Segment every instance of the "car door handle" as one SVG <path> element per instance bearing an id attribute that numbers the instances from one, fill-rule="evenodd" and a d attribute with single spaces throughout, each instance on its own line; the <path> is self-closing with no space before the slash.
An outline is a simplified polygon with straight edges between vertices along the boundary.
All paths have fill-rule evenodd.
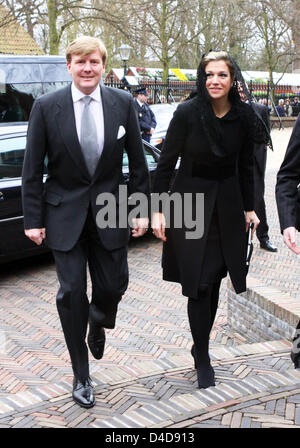
<path id="1" fill-rule="evenodd" d="M 0 201 L 5 199 L 3 192 L 0 191 Z"/>

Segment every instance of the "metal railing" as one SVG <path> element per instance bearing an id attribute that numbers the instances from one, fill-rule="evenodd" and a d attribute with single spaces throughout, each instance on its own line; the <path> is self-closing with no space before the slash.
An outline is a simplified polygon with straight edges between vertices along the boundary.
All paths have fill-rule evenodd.
<path id="1" fill-rule="evenodd" d="M 196 87 L 196 81 L 175 81 L 168 78 L 167 82 L 164 83 L 157 78 L 156 77 L 150 80 L 142 80 L 138 86 L 131 86 L 121 81 L 117 82 L 112 78 L 105 78 L 104 85 L 127 90 L 134 94 L 135 90 L 139 88 L 146 88 L 149 93 L 149 103 L 154 103 L 152 104 L 167 102 L 179 102 L 183 98 L 189 95 Z M 279 99 L 283 99 L 292 98 L 296 96 L 300 96 L 300 86 L 298 87 L 287 85 L 271 85 L 271 82 L 250 81 L 248 85 L 251 95 L 258 100 L 264 98 L 271 101 L 274 113 L 278 115 L 275 105 Z M 274 95 L 270 95 L 272 91 Z"/>
<path id="2" fill-rule="evenodd" d="M 141 81 L 138 86 L 130 86 L 123 82 L 116 82 L 115 80 L 106 78 L 104 82 L 105 85 L 117 88 L 125 89 L 129 91 L 134 94 L 135 90 L 139 88 L 146 88 L 149 93 L 150 101 L 152 104 L 161 103 L 179 102 L 182 98 L 187 96 L 194 89 L 196 85 L 196 81 L 188 81 L 190 82 L 168 80 L 164 83 L 156 78 L 152 79 L 154 80 Z"/>

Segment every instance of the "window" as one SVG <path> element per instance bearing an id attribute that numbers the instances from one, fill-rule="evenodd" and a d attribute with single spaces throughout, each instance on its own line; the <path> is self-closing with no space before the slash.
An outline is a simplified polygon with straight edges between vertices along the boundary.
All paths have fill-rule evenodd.
<path id="1" fill-rule="evenodd" d="M 47 82 L 43 83 L 34 83 L 12 84 L 4 84 L 0 93 L 0 122 L 11 122 L 28 121 L 30 113 L 34 100 L 42 95 L 59 89 L 69 84 L 69 82 Z"/>
<path id="2" fill-rule="evenodd" d="M 155 165 L 156 167 L 156 161 L 153 155 L 148 148 L 144 146 L 144 151 L 146 158 L 146 162 L 147 160 L 148 167 Z"/>
<path id="3" fill-rule="evenodd" d="M 6 178 L 10 178 L 21 177 L 26 141 L 25 135 L 20 137 L 14 137 L 0 140 L 0 179 Z"/>
<path id="4" fill-rule="evenodd" d="M 2 139 L 0 139 L 0 179 L 4 179 L 15 178 L 21 177 L 26 144 L 26 135 L 22 136 L 14 136 Z M 48 157 L 46 155 L 44 163 L 44 174 L 48 173 L 47 172 Z"/>
<path id="5" fill-rule="evenodd" d="M 148 167 L 155 166 L 156 166 L 157 162 L 156 162 L 155 158 L 150 150 L 144 145 L 144 151 Z M 126 152 L 124 152 L 123 155 L 123 167 L 128 167 L 128 156 Z"/>

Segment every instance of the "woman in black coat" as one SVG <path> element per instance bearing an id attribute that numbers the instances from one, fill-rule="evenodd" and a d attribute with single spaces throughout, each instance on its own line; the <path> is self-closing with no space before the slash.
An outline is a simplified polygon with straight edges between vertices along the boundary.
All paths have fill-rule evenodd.
<path id="1" fill-rule="evenodd" d="M 197 370 L 199 388 L 205 388 L 214 385 L 214 373 L 208 353 L 209 337 L 217 309 L 221 279 L 229 273 L 234 287 L 237 293 L 245 292 L 247 271 L 246 264 L 247 233 L 250 223 L 254 223 L 252 235 L 260 221 L 254 212 L 253 173 L 253 152 L 255 123 L 257 119 L 251 106 L 241 101 L 233 62 L 226 52 L 210 52 L 203 57 L 198 69 L 197 86 L 197 95 L 179 105 L 170 124 L 158 166 L 154 186 L 154 193 L 168 192 L 175 165 L 180 157 L 180 166 L 171 190 L 184 198 L 184 193 L 191 193 L 194 215 L 199 201 L 204 200 L 204 231 L 201 238 L 187 238 L 187 232 L 192 231 L 184 224 L 180 227 L 170 220 L 170 225 L 166 225 L 164 210 L 154 213 L 152 219 L 153 234 L 164 241 L 162 260 L 163 279 L 181 283 L 183 295 L 188 297 L 188 316 L 194 343 L 192 352 Z M 204 193 L 203 197 L 196 194 Z M 175 201 L 174 212 L 177 205 Z"/>

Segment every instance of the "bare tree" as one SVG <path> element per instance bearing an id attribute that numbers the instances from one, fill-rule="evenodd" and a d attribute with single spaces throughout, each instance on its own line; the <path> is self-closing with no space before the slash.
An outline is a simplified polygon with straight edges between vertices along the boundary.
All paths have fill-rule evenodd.
<path id="1" fill-rule="evenodd" d="M 163 79 L 167 80 L 170 64 L 175 57 L 180 48 L 186 48 L 195 38 L 195 33 L 187 26 L 191 11 L 191 6 L 193 2 L 188 0 L 129 0 L 130 10 L 131 15 L 134 19 L 132 27 L 135 43 L 139 43 L 142 48 L 147 50 L 149 59 L 154 57 L 158 59 L 163 69 Z"/>
<path id="2" fill-rule="evenodd" d="M 294 58 L 292 47 L 291 29 L 284 17 L 289 15 L 291 12 L 290 8 L 292 3 L 290 1 L 274 0 L 255 0 L 248 5 L 249 11 L 255 24 L 256 44 L 256 52 L 260 57 L 260 62 L 257 68 L 266 70 L 269 74 L 269 79 L 272 87 L 274 83 L 273 73 L 280 70 L 283 75 Z"/>

